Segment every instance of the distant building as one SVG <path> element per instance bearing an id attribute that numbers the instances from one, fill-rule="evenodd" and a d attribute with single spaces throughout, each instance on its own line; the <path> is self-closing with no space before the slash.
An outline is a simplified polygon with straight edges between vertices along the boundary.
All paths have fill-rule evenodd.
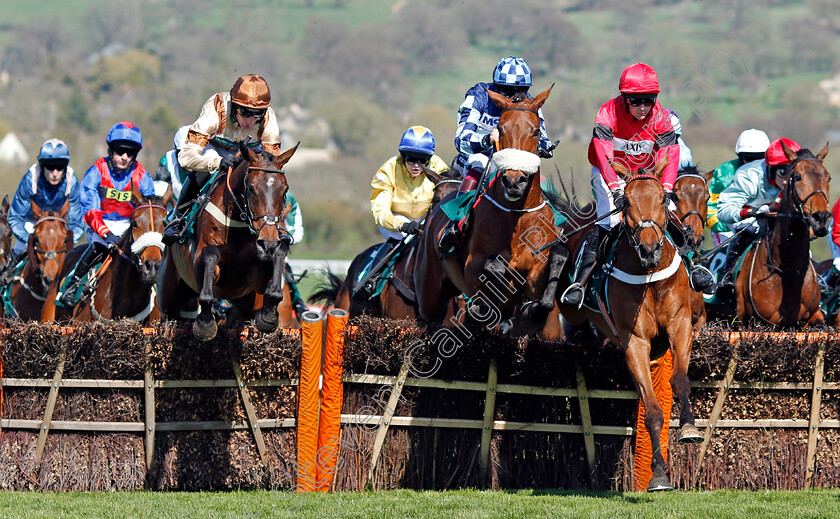
<path id="1" fill-rule="evenodd" d="M 18 138 L 13 132 L 9 132 L 0 142 L 0 163 L 7 164 L 25 164 L 29 163 L 30 159 L 25 149 Z"/>

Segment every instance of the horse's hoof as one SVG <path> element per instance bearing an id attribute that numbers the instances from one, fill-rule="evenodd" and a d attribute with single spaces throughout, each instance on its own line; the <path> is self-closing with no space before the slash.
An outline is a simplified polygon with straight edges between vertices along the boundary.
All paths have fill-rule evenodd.
<path id="1" fill-rule="evenodd" d="M 217 334 L 217 324 L 215 320 L 211 320 L 206 324 L 202 324 L 202 321 L 196 320 L 193 324 L 193 332 L 195 337 L 202 342 L 208 341 L 214 338 Z"/>
<path id="2" fill-rule="evenodd" d="M 697 427 L 691 424 L 685 424 L 681 427 L 678 441 L 680 444 L 693 443 L 699 443 L 703 441 L 704 437 Z"/>
<path id="3" fill-rule="evenodd" d="M 673 489 L 667 476 L 661 476 L 652 478 L 646 492 L 669 491 Z"/>
<path id="4" fill-rule="evenodd" d="M 260 311 L 255 320 L 256 328 L 262 333 L 271 333 L 277 329 L 279 320 L 277 311 L 270 311 L 264 312 Z"/>

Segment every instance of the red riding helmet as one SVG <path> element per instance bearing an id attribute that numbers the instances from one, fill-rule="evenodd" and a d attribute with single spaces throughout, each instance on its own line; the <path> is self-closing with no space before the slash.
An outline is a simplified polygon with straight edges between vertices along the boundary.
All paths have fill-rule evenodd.
<path id="1" fill-rule="evenodd" d="M 784 169 L 784 166 L 792 163 L 786 156 L 782 147 L 782 142 L 789 149 L 795 152 L 800 150 L 801 146 L 794 141 L 786 138 L 781 138 L 772 141 L 769 146 L 765 154 L 767 179 L 774 187 L 778 187 L 776 180 L 777 172 Z"/>
<path id="2" fill-rule="evenodd" d="M 643 63 L 637 63 L 627 67 L 621 74 L 619 85 L 619 91 L 623 94 L 642 94 L 649 93 L 651 94 L 660 92 L 659 84 L 657 75 L 653 68 Z"/>

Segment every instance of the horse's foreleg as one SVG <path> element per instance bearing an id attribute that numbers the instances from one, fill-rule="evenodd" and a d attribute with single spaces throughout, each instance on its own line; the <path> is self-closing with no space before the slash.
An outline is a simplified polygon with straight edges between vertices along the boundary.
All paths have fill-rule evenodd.
<path id="1" fill-rule="evenodd" d="M 214 338 L 217 332 L 217 325 L 212 313 L 212 307 L 214 302 L 213 287 L 220 255 L 218 248 L 214 246 L 208 246 L 203 249 L 200 257 L 195 266 L 196 280 L 200 285 L 199 299 L 200 311 L 193 325 L 194 334 L 199 340 L 206 341 Z"/>
<path id="2" fill-rule="evenodd" d="M 695 425 L 695 420 L 690 401 L 690 381 L 687 374 L 691 351 L 693 338 L 691 325 L 688 317 L 673 319 L 668 327 L 669 340 L 673 357 L 673 369 L 670 381 L 673 391 L 677 395 L 680 405 L 680 424 L 679 443 L 695 443 L 703 441 L 703 436 Z"/>
<path id="3" fill-rule="evenodd" d="M 663 412 L 659 404 L 653 385 L 650 368 L 650 343 L 634 335 L 630 335 L 625 352 L 625 358 L 628 369 L 641 396 L 645 411 L 645 426 L 648 432 L 651 443 L 652 460 L 651 464 L 652 476 L 647 491 L 672 489 L 666 471 L 666 465 L 661 449 L 660 441 L 664 418 Z"/>
<path id="4" fill-rule="evenodd" d="M 263 305 L 256 318 L 256 327 L 263 333 L 272 333 L 277 327 L 279 322 L 278 309 L 278 304 L 283 300 L 283 286 L 284 264 L 286 256 L 286 252 L 281 250 L 275 253 L 272 259 L 273 265 L 272 279 L 268 285 L 263 296 Z"/>

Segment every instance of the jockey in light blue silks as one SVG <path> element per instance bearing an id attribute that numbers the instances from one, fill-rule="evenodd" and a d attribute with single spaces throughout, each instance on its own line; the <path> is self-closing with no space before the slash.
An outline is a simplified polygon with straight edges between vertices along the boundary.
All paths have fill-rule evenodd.
<path id="1" fill-rule="evenodd" d="M 493 72 L 493 83 L 478 83 L 468 90 L 463 101 L 458 110 L 458 125 L 455 137 L 455 146 L 459 153 L 455 160 L 455 168 L 461 172 L 463 179 L 458 194 L 475 190 L 499 139 L 499 133 L 497 127 L 502 110 L 488 97 L 487 90 L 491 90 L 515 101 L 531 97 L 528 91 L 532 84 L 531 70 L 523 58 L 508 56 L 499 61 Z M 468 217 L 459 222 L 451 221 L 442 234 L 439 244 L 441 253 L 451 253 L 462 241 L 468 225 Z M 537 152 L 540 158 L 550 158 L 553 154 L 553 146 L 547 134 L 541 109 L 539 110 L 540 128 L 540 138 Z"/>
<path id="2" fill-rule="evenodd" d="M 154 182 L 140 162 L 135 159 L 142 148 L 142 135 L 139 128 L 130 122 L 124 121 L 113 125 L 107 134 L 108 156 L 100 158 L 87 170 L 81 182 L 80 197 L 83 216 L 86 225 L 85 234 L 89 244 L 80 258 L 63 292 L 59 297 L 59 304 L 71 309 L 76 303 L 76 290 L 80 281 L 90 268 L 103 258 L 109 247 L 116 246 L 129 227 L 134 208 L 131 198 L 132 184 L 146 197 L 155 197 Z M 160 233 L 147 233 L 157 235 L 150 244 L 163 249 Z"/>
<path id="3" fill-rule="evenodd" d="M 38 154 L 37 163 L 32 165 L 22 179 L 15 193 L 11 206 L 8 219 L 17 241 L 13 249 L 15 255 L 25 252 L 29 236 L 36 222 L 30 205 L 34 203 L 43 211 L 59 212 L 65 202 L 69 200 L 68 222 L 75 242 L 80 239 L 82 232 L 81 208 L 79 197 L 79 184 L 69 163 L 70 159 L 69 150 L 65 142 L 58 139 L 49 139 L 43 143 Z"/>

